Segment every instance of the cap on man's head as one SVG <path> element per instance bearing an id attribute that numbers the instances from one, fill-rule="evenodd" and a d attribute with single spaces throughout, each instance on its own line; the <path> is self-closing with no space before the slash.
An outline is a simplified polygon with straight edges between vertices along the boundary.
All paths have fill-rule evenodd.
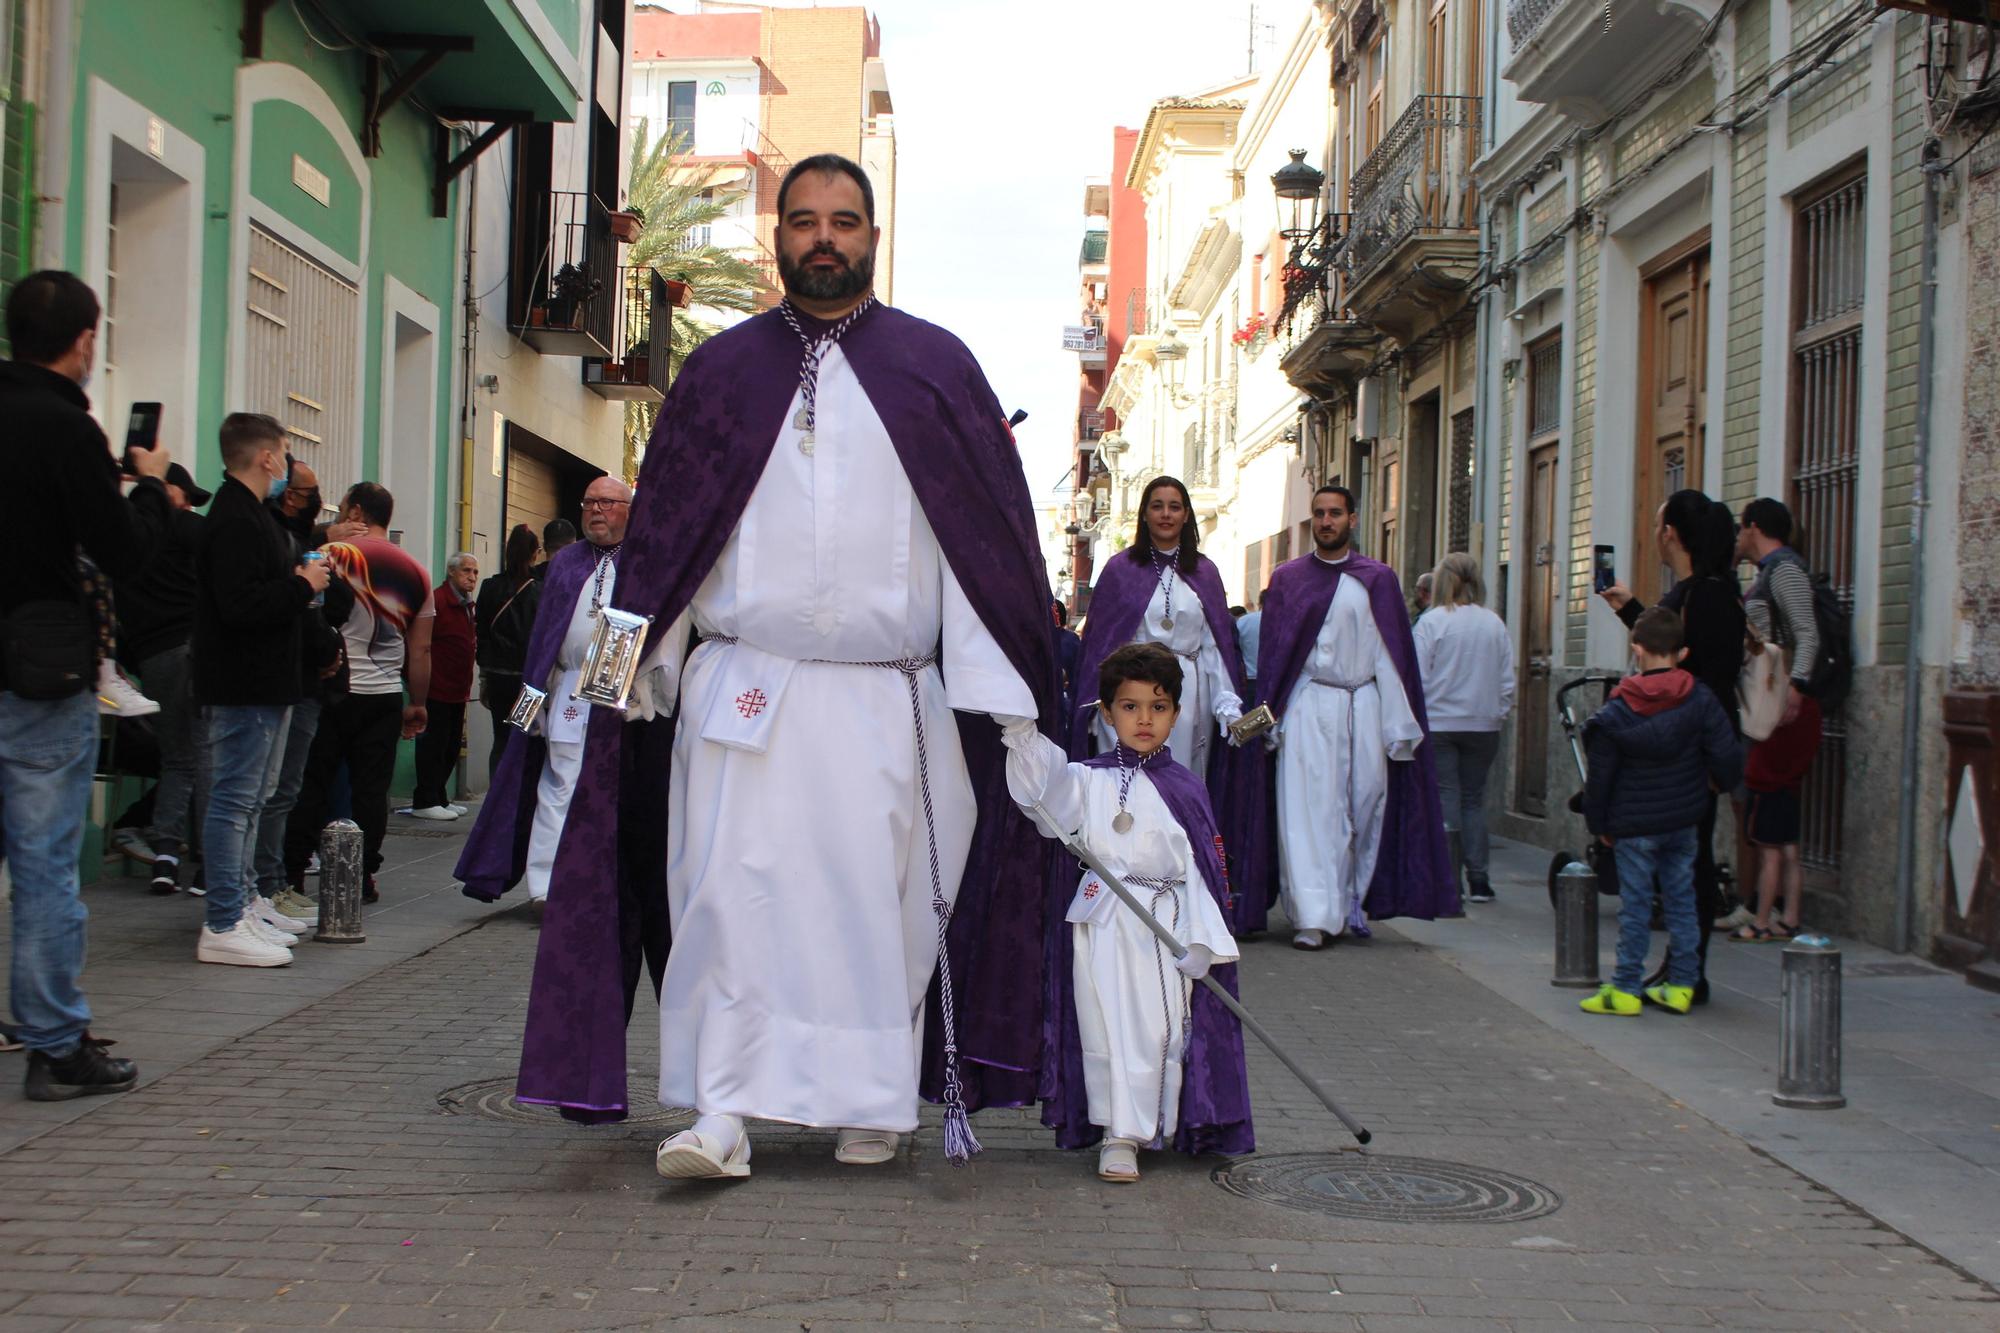
<path id="1" fill-rule="evenodd" d="M 175 462 L 169 465 L 165 479 L 166 483 L 179 487 L 189 504 L 197 508 L 208 504 L 212 498 L 212 493 L 198 486 L 191 475 L 181 463 Z"/>

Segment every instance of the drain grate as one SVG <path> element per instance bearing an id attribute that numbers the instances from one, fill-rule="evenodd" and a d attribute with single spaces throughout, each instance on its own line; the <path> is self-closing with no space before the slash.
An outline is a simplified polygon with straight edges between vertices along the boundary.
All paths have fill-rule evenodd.
<path id="1" fill-rule="evenodd" d="M 437 1104 L 449 1114 L 474 1116 L 510 1124 L 571 1127 L 574 1123 L 564 1120 L 553 1107 L 521 1103 L 515 1099 L 515 1080 L 509 1077 L 484 1080 L 451 1088 L 438 1094 Z M 662 1107 L 644 1096 L 630 1098 L 631 1112 L 627 1119 L 610 1127 L 662 1127 L 685 1128 L 693 1123 L 696 1114 L 692 1109 Z"/>
<path id="2" fill-rule="evenodd" d="M 1544 1216 L 1561 1207 L 1561 1198 L 1550 1188 L 1503 1171 L 1427 1159 L 1339 1154 L 1279 1154 L 1248 1159 L 1214 1171 L 1213 1181 L 1236 1195 L 1299 1210 L 1351 1219 L 1397 1223 L 1512 1222 Z"/>

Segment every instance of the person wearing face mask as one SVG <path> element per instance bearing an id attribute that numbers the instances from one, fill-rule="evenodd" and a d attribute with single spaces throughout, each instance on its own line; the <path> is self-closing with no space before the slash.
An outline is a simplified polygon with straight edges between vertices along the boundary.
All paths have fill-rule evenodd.
<path id="1" fill-rule="evenodd" d="M 202 831 L 208 898 L 196 955 L 200 962 L 253 967 L 285 966 L 303 921 L 283 916 L 257 892 L 254 876 L 255 841 L 261 807 L 277 783 L 292 707 L 301 700 L 299 616 L 328 583 L 322 564 L 302 562 L 265 501 L 282 494 L 288 480 L 283 426 L 266 414 L 232 413 L 222 422 L 219 438 L 225 474 L 209 513 L 196 564 L 198 590 L 193 642 L 194 695 L 204 711 L 211 787 Z"/>

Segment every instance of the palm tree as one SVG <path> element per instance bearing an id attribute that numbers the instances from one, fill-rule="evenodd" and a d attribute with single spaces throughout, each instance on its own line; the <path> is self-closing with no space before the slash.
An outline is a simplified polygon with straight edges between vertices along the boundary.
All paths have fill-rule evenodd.
<path id="1" fill-rule="evenodd" d="M 697 231 L 725 217 L 746 192 L 717 187 L 723 168 L 682 164 L 688 146 L 684 133 L 651 134 L 646 118 L 635 123 L 626 206 L 644 217 L 644 229 L 637 242 L 627 248 L 625 263 L 634 267 L 655 267 L 664 277 L 688 284 L 688 307 L 672 310 L 669 331 L 669 365 L 675 368 L 720 327 L 695 317 L 694 310 L 756 312 L 768 287 L 757 264 L 721 246 L 693 241 Z M 625 460 L 628 481 L 636 474 L 638 454 L 651 431 L 657 409 L 654 404 L 628 403 L 625 430 Z"/>

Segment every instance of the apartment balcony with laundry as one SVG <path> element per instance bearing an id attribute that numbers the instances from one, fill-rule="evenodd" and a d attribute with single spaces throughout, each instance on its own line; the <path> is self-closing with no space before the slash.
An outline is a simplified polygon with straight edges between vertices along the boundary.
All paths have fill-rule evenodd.
<path id="1" fill-rule="evenodd" d="M 606 399 L 657 403 L 663 401 L 668 382 L 670 349 L 670 324 L 673 308 L 686 302 L 687 284 L 666 279 L 651 266 L 621 266 L 613 294 L 613 343 L 609 357 L 583 361 L 583 376 L 586 387 Z"/>
<path id="2" fill-rule="evenodd" d="M 1312 233 L 1294 243 L 1283 272 L 1284 299 L 1275 324 L 1282 373 L 1293 386 L 1318 398 L 1330 398 L 1349 391 L 1362 368 L 1374 359 L 1384 338 L 1378 329 L 1359 318 L 1346 300 L 1347 277 L 1335 261 L 1349 231 L 1350 214 L 1322 215 Z"/>
<path id="3" fill-rule="evenodd" d="M 1347 303 L 1377 328 L 1403 340 L 1446 305 L 1459 298 L 1477 270 L 1479 259 L 1477 198 L 1470 169 L 1480 147 L 1480 99 L 1457 95 L 1423 94 L 1414 97 L 1350 181 L 1348 232 L 1337 261 L 1344 270 Z"/>
<path id="4" fill-rule="evenodd" d="M 1623 98 L 1646 86 L 1694 49 L 1727 0 L 1624 0 L 1612 5 L 1600 0 L 1509 0 L 1505 17 L 1512 54 L 1501 71 L 1524 101 L 1549 104 L 1566 116 L 1583 124 L 1597 124 L 1614 111 Z"/>
<path id="5" fill-rule="evenodd" d="M 621 306 L 619 251 L 604 204 L 586 192 L 546 190 L 526 193 L 517 207 L 510 300 L 510 323 L 525 343 L 544 354 L 602 359 L 611 357 L 619 336 L 618 313 Z"/>

